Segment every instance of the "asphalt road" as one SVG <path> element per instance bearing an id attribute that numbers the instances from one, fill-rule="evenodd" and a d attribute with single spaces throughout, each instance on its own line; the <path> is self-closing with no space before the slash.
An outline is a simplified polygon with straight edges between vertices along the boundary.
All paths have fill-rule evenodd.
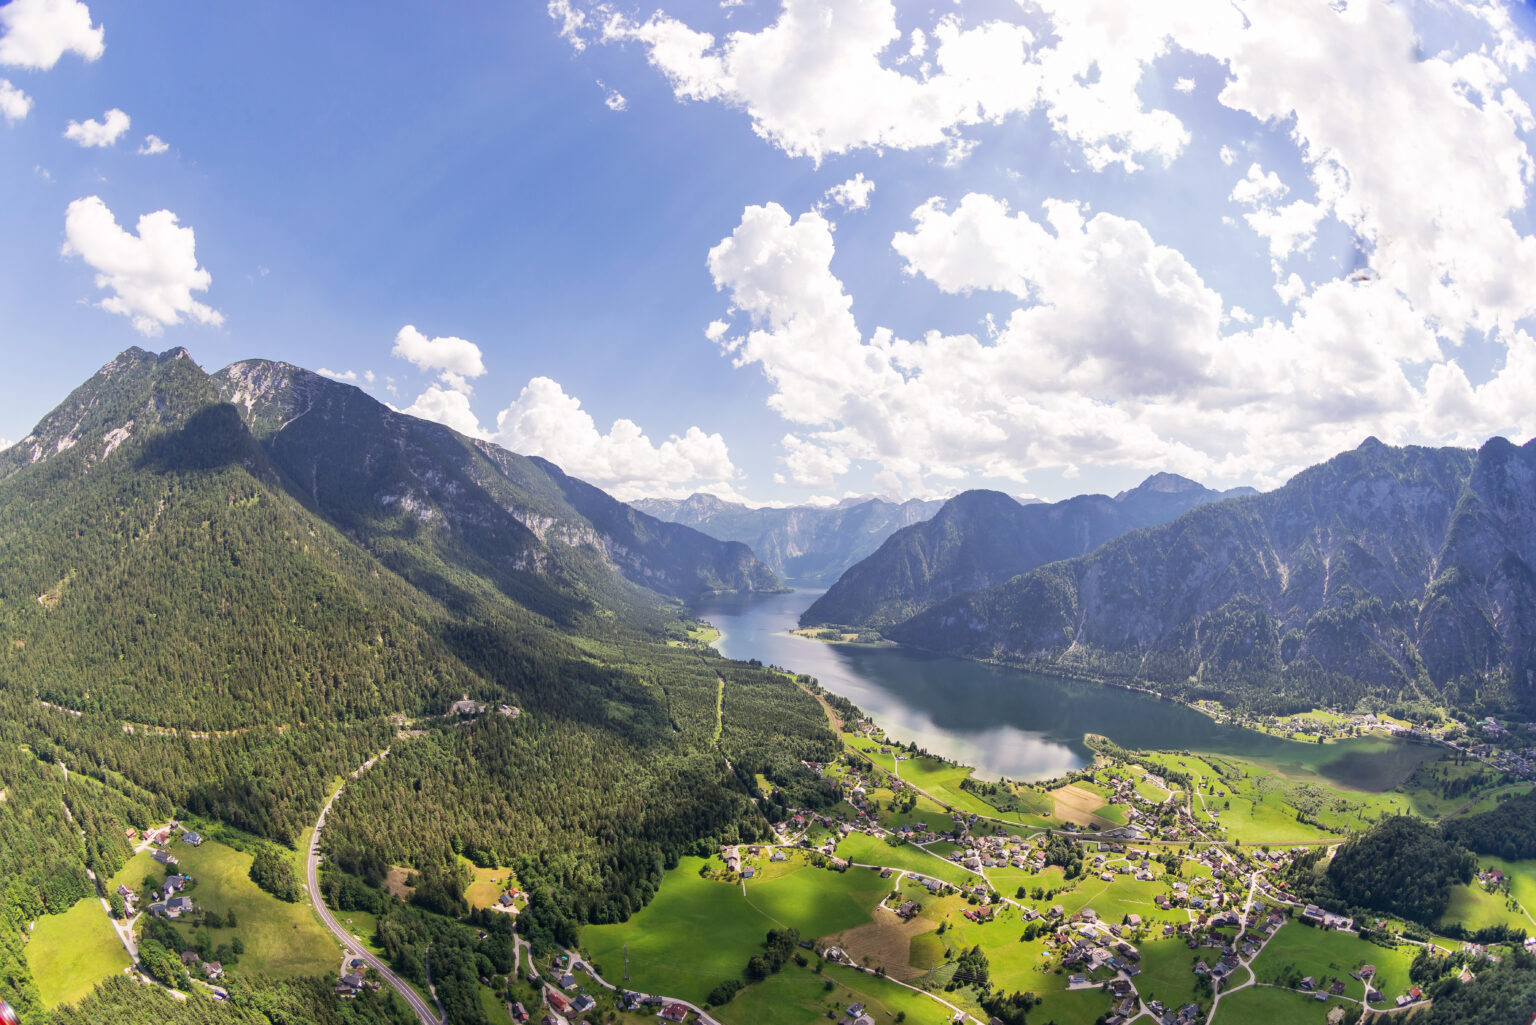
<path id="1" fill-rule="evenodd" d="M 424 1025 L 444 1025 L 445 1018 L 423 999 L 417 991 L 392 971 L 388 964 L 361 946 L 336 919 L 321 897 L 318 881 L 319 847 L 322 830 L 332 805 L 345 784 L 327 802 L 316 821 L 306 860 L 306 886 L 314 908 L 321 921 L 347 949 L 349 958 L 360 958 L 376 975 L 399 993 Z M 366 762 L 351 775 L 355 778 L 389 752 L 385 751 Z"/>

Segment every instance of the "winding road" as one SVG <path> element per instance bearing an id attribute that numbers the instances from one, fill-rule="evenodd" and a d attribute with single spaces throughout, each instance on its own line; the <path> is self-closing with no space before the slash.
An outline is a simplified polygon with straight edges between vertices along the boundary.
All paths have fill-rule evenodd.
<path id="1" fill-rule="evenodd" d="M 439 1003 L 436 1012 L 416 990 L 392 971 L 388 964 L 364 948 L 336 919 L 321 897 L 318 879 L 321 833 L 332 805 L 345 787 L 344 783 L 329 798 L 316 821 L 306 857 L 306 887 L 315 912 L 322 923 L 343 944 L 349 958 L 359 958 L 406 1001 L 423 1025 L 445 1025 L 446 1019 Z M 354 779 L 388 754 L 387 749 L 366 762 L 350 775 Z"/>

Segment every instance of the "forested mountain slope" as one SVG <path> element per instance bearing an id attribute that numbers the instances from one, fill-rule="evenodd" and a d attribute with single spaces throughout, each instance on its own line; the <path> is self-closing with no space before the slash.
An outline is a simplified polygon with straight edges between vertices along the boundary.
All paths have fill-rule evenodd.
<path id="1" fill-rule="evenodd" d="M 252 360 L 235 363 L 213 376 L 221 396 L 234 405 L 279 470 L 322 514 L 404 576 L 458 608 L 474 600 L 443 566 L 466 568 L 520 602 L 564 621 L 593 604 L 633 603 L 638 596 L 623 586 L 625 580 L 666 595 L 686 599 L 709 593 L 777 589 L 779 581 L 742 545 L 721 542 L 685 527 L 663 524 L 566 475 L 548 462 L 517 455 L 488 442 L 471 440 L 440 425 L 395 412 L 359 390 L 285 363 Z"/>
<path id="2" fill-rule="evenodd" d="M 891 632 L 904 643 L 962 655 L 997 658 L 1093 676 L 1149 681 L 1162 689 L 1277 709 L 1351 703 L 1367 694 L 1447 699 L 1465 707 L 1533 707 L 1536 688 L 1536 441 L 1519 447 L 1495 437 L 1478 450 L 1388 447 L 1374 440 L 1301 473 L 1277 491 L 1197 508 L 1168 524 L 1124 535 L 1085 557 L 1045 566 L 990 589 L 941 603 Z"/>
<path id="3" fill-rule="evenodd" d="M 1174 474 L 1156 474 L 1134 489 L 1116 496 L 1084 495 L 1051 504 L 1024 505 L 999 492 L 978 490 L 963 493 L 948 501 L 930 520 L 897 531 L 866 559 L 851 568 L 801 616 L 801 626 L 835 624 L 886 629 L 947 598 L 991 586 L 1038 566 L 1089 552 L 1110 539 L 1134 528 L 1166 522 L 1191 508 L 1237 494 L 1251 493 L 1251 488 L 1219 493 Z"/>
<path id="4" fill-rule="evenodd" d="M 356 391 L 282 364 L 242 364 L 210 377 L 180 349 L 158 356 L 130 349 L 74 392 L 23 441 L 0 455 L 0 791 L 7 911 L 0 925 L 0 999 L 32 1006 L 19 928 L 32 914 L 61 912 L 80 895 L 84 867 L 113 871 L 125 825 L 141 827 L 183 808 L 289 845 L 311 824 L 333 782 L 387 747 L 392 752 L 340 799 L 324 836 L 331 862 L 377 883 L 380 857 L 417 870 L 435 909 L 462 908 L 459 852 L 511 866 L 538 901 L 528 928 L 568 935 L 580 920 L 621 917 L 648 900 L 664 866 L 697 846 L 762 835 L 767 822 L 750 797 L 757 772 L 813 799 L 819 783 L 798 761 L 827 759 L 837 746 L 817 701 L 780 675 L 663 642 L 686 636 L 674 599 L 723 587 L 776 586 L 773 575 L 741 548 L 642 515 L 542 464 L 392 412 Z M 477 980 L 471 942 L 465 966 L 434 945 L 433 973 Z M 489 704 L 484 715 L 448 714 L 463 696 Z M 77 819 L 63 826 L 62 800 Z"/>
<path id="5" fill-rule="evenodd" d="M 695 494 L 684 500 L 644 499 L 632 503 L 636 508 L 667 521 L 688 525 L 712 536 L 745 543 L 781 578 L 806 586 L 824 586 L 833 582 L 854 564 L 869 555 L 896 530 L 930 518 L 942 505 L 942 501 L 913 499 L 899 504 L 878 498 L 845 501 L 831 507 L 807 506 L 756 509 L 703 494 Z"/>

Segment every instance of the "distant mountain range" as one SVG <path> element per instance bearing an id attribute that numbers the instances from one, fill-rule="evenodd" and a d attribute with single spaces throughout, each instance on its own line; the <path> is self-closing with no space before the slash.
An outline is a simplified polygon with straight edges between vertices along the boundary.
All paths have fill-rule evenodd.
<path id="1" fill-rule="evenodd" d="M 782 508 L 753 508 L 705 494 L 695 494 L 684 500 L 644 499 L 631 503 L 635 508 L 665 521 L 687 525 L 719 539 L 743 542 L 783 580 L 806 586 L 823 586 L 834 581 L 851 566 L 873 552 L 892 532 L 931 517 L 943 504 L 940 500 L 910 500 L 898 503 L 875 497 L 844 500 L 834 506 L 801 506 Z"/>
<path id="2" fill-rule="evenodd" d="M 1165 522 L 1197 506 L 1254 491 L 1248 487 L 1218 492 L 1175 474 L 1158 473 L 1135 488 L 1115 496 L 1083 495 L 1053 503 L 1023 504 L 1000 492 L 973 489 L 947 501 L 930 520 L 897 531 L 871 555 L 849 569 L 801 617 L 802 626 L 833 624 L 886 630 L 953 596 L 983 589 L 1045 564 L 1083 554 L 1128 531 Z"/>
<path id="3" fill-rule="evenodd" d="M 1366 695 L 1451 702 L 1463 708 L 1534 708 L 1536 693 L 1536 440 L 1520 447 L 1496 437 L 1479 449 L 1388 447 L 1375 439 L 1299 474 L 1278 491 L 1203 505 L 1159 527 L 1127 533 L 1085 556 L 1044 566 L 984 589 L 959 592 L 887 630 L 888 636 L 910 645 L 964 656 L 993 658 L 1068 674 L 1145 681 L 1184 695 L 1219 697 L 1275 709 L 1351 703 Z M 899 534 L 886 547 L 903 545 Z"/>

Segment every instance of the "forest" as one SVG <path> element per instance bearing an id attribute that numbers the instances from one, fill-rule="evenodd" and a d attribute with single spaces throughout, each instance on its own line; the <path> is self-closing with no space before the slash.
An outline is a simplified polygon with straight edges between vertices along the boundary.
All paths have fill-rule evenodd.
<path id="1" fill-rule="evenodd" d="M 832 799 L 800 761 L 830 758 L 839 744 L 814 696 L 784 674 L 665 644 L 686 634 L 681 605 L 629 582 L 600 546 L 548 547 L 521 526 L 523 564 L 487 548 L 501 535 L 441 530 L 442 520 L 385 501 L 294 486 L 308 446 L 325 443 L 327 432 L 254 435 L 242 418 L 271 412 L 225 405 L 209 378 L 185 356 L 126 354 L 80 388 L 37 428 L 51 455 L 36 461 L 0 452 L 0 864 L 7 899 L 0 928 L 0 994 L 32 1025 L 45 1022 L 21 942 L 25 923 L 93 895 L 86 869 L 109 878 L 128 853 L 123 831 L 191 813 L 258 837 L 252 879 L 287 900 L 299 895 L 286 859 L 276 855 L 310 827 L 334 782 L 387 748 L 390 755 L 353 783 L 336 805 L 324 835 L 331 893 L 378 907 L 385 946 L 409 978 L 429 942 L 434 984 L 468 1021 L 476 1021 L 480 965 L 464 897 L 464 862 L 514 868 L 531 898 L 523 923 L 534 943 L 570 942 L 581 922 L 621 920 L 645 905 L 680 856 L 766 835 L 767 819 L 753 802 L 758 774 L 806 804 Z M 504 510 L 520 500 L 576 518 L 575 501 L 634 541 L 623 570 L 644 578 L 651 555 L 669 578 L 749 566 L 739 553 L 685 529 L 612 514 L 622 506 L 525 461 L 481 462 L 465 441 L 435 427 L 421 435 L 476 470 L 457 486 L 484 486 Z M 341 1020 L 297 1010 L 313 997 L 301 986 L 255 987 L 272 1021 Z M 396 460 L 360 487 L 426 486 L 430 477 Z M 382 900 L 377 887 L 396 865 L 415 880 L 413 905 Z M 177 976 L 172 937 L 148 937 L 145 966 Z M 107 1020 L 137 1020 L 114 986 Z M 447 714 L 463 698 L 485 703 L 485 713 Z M 379 429 L 418 429 L 384 409 Z M 371 451 L 354 426 L 339 444 Z"/>

